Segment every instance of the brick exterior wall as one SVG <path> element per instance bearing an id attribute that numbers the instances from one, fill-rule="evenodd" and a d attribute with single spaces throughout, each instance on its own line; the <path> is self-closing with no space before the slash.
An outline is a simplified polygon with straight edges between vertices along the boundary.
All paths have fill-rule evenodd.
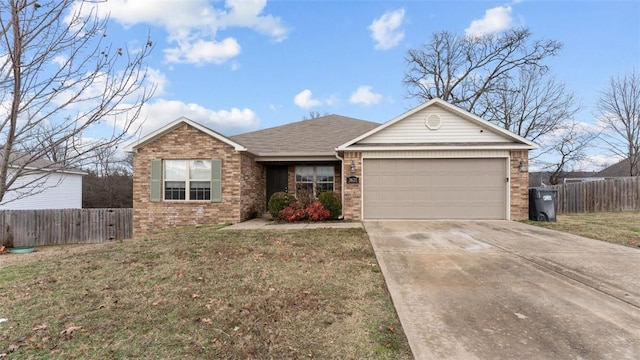
<path id="1" fill-rule="evenodd" d="M 360 178 L 360 183 L 356 184 L 344 184 L 344 189 L 343 212 L 345 220 L 361 220 L 362 213 L 361 204 L 362 168 L 362 156 L 361 152 L 344 152 L 344 162 L 343 173 L 345 177 L 356 176 Z M 356 168 L 355 173 L 351 173 L 351 164 L 353 160 Z"/>
<path id="2" fill-rule="evenodd" d="M 250 163 L 253 161 L 248 155 L 238 152 L 232 147 L 184 123 L 174 130 L 136 150 L 134 158 L 133 204 L 134 214 L 133 226 L 134 236 L 141 236 L 177 227 L 224 223 L 236 223 L 246 219 L 255 212 L 264 211 L 264 171 L 261 164 Z M 151 163 L 152 159 L 222 159 L 222 202 L 214 203 L 207 201 L 170 201 L 150 202 Z M 259 174 L 254 177 L 250 174 Z"/>
<path id="3" fill-rule="evenodd" d="M 510 214 L 511 220 L 519 220 L 528 219 L 529 203 L 528 195 L 529 183 L 529 177 L 528 168 L 529 158 L 527 150 L 522 150 L 520 151 L 510 151 Z M 526 172 L 519 172 L 519 165 L 521 161 L 525 164 Z"/>
<path id="4" fill-rule="evenodd" d="M 262 164 L 256 163 L 254 159 L 248 155 L 243 153 L 241 156 L 241 177 L 240 196 L 241 206 L 240 221 L 254 218 L 266 212 L 266 205 L 265 201 L 266 195 L 266 169 Z"/>

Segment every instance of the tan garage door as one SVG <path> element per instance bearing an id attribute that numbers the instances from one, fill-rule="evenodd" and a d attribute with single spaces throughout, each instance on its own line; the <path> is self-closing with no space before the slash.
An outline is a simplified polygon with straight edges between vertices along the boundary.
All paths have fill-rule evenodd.
<path id="1" fill-rule="evenodd" d="M 365 159 L 363 170 L 363 218 L 368 219 L 506 219 L 506 160 L 502 158 L 488 159 Z"/>

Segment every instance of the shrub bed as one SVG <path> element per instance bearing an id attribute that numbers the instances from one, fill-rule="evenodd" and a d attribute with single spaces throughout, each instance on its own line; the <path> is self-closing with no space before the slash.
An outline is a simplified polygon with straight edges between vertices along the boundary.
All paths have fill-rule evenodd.
<path id="1" fill-rule="evenodd" d="M 277 219 L 288 222 L 293 222 L 306 220 L 315 221 L 324 221 L 330 218 L 330 214 L 329 210 L 325 209 L 319 201 L 315 201 L 305 208 L 298 202 L 291 203 L 289 206 L 280 211 Z"/>

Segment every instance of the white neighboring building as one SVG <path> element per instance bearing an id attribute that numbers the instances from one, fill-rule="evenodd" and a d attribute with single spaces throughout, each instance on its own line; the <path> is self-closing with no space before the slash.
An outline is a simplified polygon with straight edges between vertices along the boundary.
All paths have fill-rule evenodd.
<path id="1" fill-rule="evenodd" d="M 23 210 L 56 209 L 82 208 L 82 184 L 83 176 L 88 174 L 86 172 L 76 169 L 53 170 L 48 169 L 46 170 L 36 170 L 31 174 L 27 174 L 22 176 L 16 180 L 5 194 L 4 198 L 0 203 L 0 210 Z M 54 164 L 44 160 L 37 160 L 33 163 L 39 168 Z M 16 171 L 10 168 L 9 172 Z"/>

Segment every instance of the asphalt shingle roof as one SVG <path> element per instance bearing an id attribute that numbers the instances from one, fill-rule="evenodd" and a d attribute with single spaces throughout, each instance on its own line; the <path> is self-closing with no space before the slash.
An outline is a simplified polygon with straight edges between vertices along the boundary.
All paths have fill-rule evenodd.
<path id="1" fill-rule="evenodd" d="M 232 136 L 231 140 L 244 146 L 251 152 L 257 155 L 300 154 L 321 154 L 334 153 L 336 147 L 365 133 L 381 124 L 337 115 L 329 115 L 321 117 L 297 122 L 275 127 Z"/>
<path id="2" fill-rule="evenodd" d="M 69 172 L 86 173 L 86 171 L 58 163 L 42 158 L 38 158 L 28 153 L 16 150 L 12 150 L 9 157 L 9 165 L 15 167 L 25 166 L 26 168 L 50 171 Z M 0 159 L 2 159 L 2 154 L 0 151 Z"/>
<path id="3" fill-rule="evenodd" d="M 630 176 L 630 159 L 626 158 L 621 161 L 606 168 L 597 173 L 596 176 L 601 177 L 626 177 Z"/>

